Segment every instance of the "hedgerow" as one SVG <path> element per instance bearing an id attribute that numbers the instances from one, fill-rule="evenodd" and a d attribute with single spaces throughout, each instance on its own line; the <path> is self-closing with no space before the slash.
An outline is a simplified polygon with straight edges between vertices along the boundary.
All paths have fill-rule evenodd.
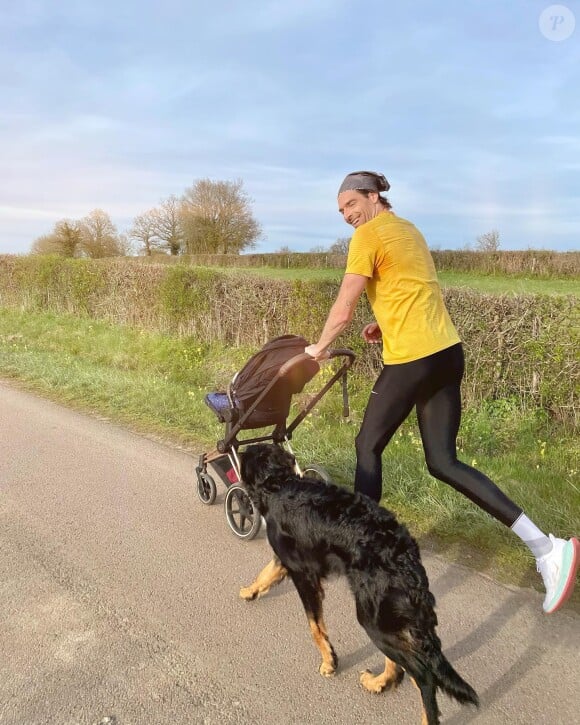
<path id="1" fill-rule="evenodd" d="M 229 271 L 200 269 L 190 265 L 136 264 L 126 260 L 78 260 L 41 256 L 0 258 L 0 305 L 25 310 L 46 310 L 95 318 L 203 341 L 256 348 L 277 335 L 295 333 L 312 340 L 319 334 L 338 287 L 335 281 L 271 280 Z M 517 400 L 523 409 L 539 409 L 567 424 L 576 425 L 579 408 L 580 361 L 578 356 L 580 319 L 577 296 L 509 295 L 488 295 L 461 288 L 444 289 L 446 304 L 464 342 L 468 368 L 463 390 L 466 405 L 476 405 L 489 400 Z M 336 345 L 351 347 L 360 354 L 356 369 L 360 375 L 374 376 L 380 366 L 379 351 L 363 344 L 359 329 L 372 318 L 365 298 L 357 309 L 354 322 Z"/>

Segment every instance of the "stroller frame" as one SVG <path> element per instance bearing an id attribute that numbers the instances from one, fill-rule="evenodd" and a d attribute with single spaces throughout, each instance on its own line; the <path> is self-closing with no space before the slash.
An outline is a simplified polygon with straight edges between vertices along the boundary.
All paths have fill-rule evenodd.
<path id="1" fill-rule="evenodd" d="M 246 540 L 254 539 L 261 527 L 261 518 L 244 489 L 241 479 L 239 448 L 260 442 L 271 442 L 285 447 L 293 454 L 290 442 L 294 431 L 331 387 L 340 379 L 342 384 L 343 414 L 345 418 L 349 416 L 349 409 L 347 385 L 347 372 L 355 360 L 355 354 L 351 349 L 340 349 L 329 350 L 329 359 L 344 357 L 343 362 L 321 389 L 308 402 L 290 423 L 277 423 L 270 434 L 240 439 L 238 436 L 251 416 L 278 382 L 286 376 L 294 366 L 313 359 L 307 352 L 295 355 L 282 365 L 274 376 L 248 409 L 239 418 L 233 391 L 237 374 L 229 384 L 226 392 L 229 408 L 219 411 L 206 399 L 206 403 L 226 426 L 224 438 L 218 441 L 215 449 L 200 456 L 196 470 L 198 496 L 203 504 L 210 505 L 216 501 L 217 489 L 214 479 L 207 469 L 210 464 L 227 489 L 224 504 L 227 522 L 234 535 Z M 302 468 L 296 463 L 297 473 L 329 481 L 330 477 L 321 467 L 314 464 Z M 228 470 L 223 470 L 226 462 Z"/>

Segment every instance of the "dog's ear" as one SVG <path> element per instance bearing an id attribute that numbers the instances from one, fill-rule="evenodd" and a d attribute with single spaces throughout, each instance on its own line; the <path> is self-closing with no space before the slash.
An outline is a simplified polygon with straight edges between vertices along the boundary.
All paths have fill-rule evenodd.
<path id="1" fill-rule="evenodd" d="M 240 453 L 239 452 L 240 464 L 240 468 L 241 480 L 245 483 L 249 480 L 251 471 L 253 467 L 252 460 L 252 454 L 251 447 Z"/>
<path id="2" fill-rule="evenodd" d="M 288 460 L 287 458 L 289 471 L 293 473 L 298 474 L 298 469 L 296 457 L 292 454 L 288 452 Z"/>
<path id="3" fill-rule="evenodd" d="M 241 460 L 241 474 L 242 482 L 249 486 L 258 485 L 263 481 L 267 474 L 266 472 L 268 468 L 267 463 L 268 452 L 263 451 L 267 446 L 254 444 L 248 447 L 244 452 L 240 454 Z"/>
<path id="4" fill-rule="evenodd" d="M 270 452 L 269 461 L 272 473 L 285 474 L 291 474 L 296 473 L 296 459 L 294 455 L 281 446 L 270 446 L 271 454 Z"/>
<path id="5" fill-rule="evenodd" d="M 274 477 L 283 477 L 289 474 L 295 474 L 296 458 L 282 447 L 278 445 L 255 444 L 248 447 L 241 455 L 241 477 L 246 486 L 260 486 L 266 479 Z"/>

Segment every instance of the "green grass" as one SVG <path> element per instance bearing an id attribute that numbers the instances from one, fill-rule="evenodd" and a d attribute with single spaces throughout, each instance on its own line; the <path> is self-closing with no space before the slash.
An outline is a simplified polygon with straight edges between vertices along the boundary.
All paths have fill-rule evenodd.
<path id="1" fill-rule="evenodd" d="M 195 454 L 214 446 L 224 431 L 202 400 L 207 392 L 225 386 L 254 350 L 226 348 L 189 339 L 179 339 L 76 317 L 0 309 L 0 376 L 12 378 L 42 394 L 72 406 L 103 415 L 140 431 L 186 447 Z M 484 471 L 542 527 L 560 536 L 580 531 L 579 443 L 554 426 L 538 411 L 522 411 L 517 401 L 503 400 L 466 411 L 459 439 L 460 457 Z M 447 486 L 433 479 L 426 470 L 416 423 L 410 418 L 395 436 L 384 457 L 384 504 L 396 511 L 423 543 L 453 558 L 520 585 L 539 584 L 527 549 L 506 529 Z M 322 463 L 340 484 L 351 485 L 354 473 L 354 442 L 370 387 L 370 380 L 351 375 L 351 418 L 342 421 L 339 385 L 329 392 L 296 430 L 293 445 L 300 463 Z M 325 367 L 296 402 L 296 406 L 331 373 Z M 576 597 L 574 606 L 580 606 L 580 597 Z"/>
<path id="2" fill-rule="evenodd" d="M 184 340 L 146 333 L 127 327 L 117 327 L 93 320 L 49 313 L 21 313 L 0 309 L 0 373 L 26 382 L 39 391 L 63 402 L 72 403 L 134 425 L 139 429 L 173 437 L 185 444 L 208 444 L 220 430 L 202 400 L 208 389 L 210 368 L 218 385 L 225 385 L 231 376 L 231 364 L 240 366 L 251 351 L 231 351 L 216 345 L 210 347 L 195 340 Z"/>
<path id="3" fill-rule="evenodd" d="M 572 279 L 550 279 L 532 278 L 521 276 L 481 275 L 451 271 L 443 271 L 438 274 L 443 287 L 465 287 L 492 294 L 545 294 L 549 295 L 556 294 L 562 295 L 575 294 L 580 294 L 580 281 Z"/>
<path id="4" fill-rule="evenodd" d="M 489 294 L 556 294 L 560 295 L 575 294 L 580 294 L 580 281 L 571 279 L 549 279 L 531 278 L 516 276 L 511 277 L 449 271 L 438 272 L 439 279 L 443 287 L 465 287 Z M 219 268 L 223 272 L 232 272 L 259 276 L 274 279 L 292 280 L 296 279 L 307 280 L 327 280 L 340 281 L 344 272 L 342 269 L 328 269 L 324 268 L 316 269 L 254 267 L 250 268 Z"/>

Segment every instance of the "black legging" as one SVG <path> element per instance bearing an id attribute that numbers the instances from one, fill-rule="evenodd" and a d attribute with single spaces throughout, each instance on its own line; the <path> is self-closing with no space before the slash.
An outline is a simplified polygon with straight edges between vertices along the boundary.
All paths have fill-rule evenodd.
<path id="1" fill-rule="evenodd" d="M 356 439 L 357 464 L 354 488 L 379 502 L 382 492 L 382 470 L 381 455 L 393 435 L 415 406 L 427 465 L 430 473 L 435 477 L 449 484 L 508 527 L 523 513 L 493 482 L 482 473 L 458 460 L 456 454 L 456 440 L 461 418 L 460 386 L 464 370 L 463 346 L 458 344 L 424 358 L 404 364 L 385 365 L 371 393 L 360 430 Z"/>

